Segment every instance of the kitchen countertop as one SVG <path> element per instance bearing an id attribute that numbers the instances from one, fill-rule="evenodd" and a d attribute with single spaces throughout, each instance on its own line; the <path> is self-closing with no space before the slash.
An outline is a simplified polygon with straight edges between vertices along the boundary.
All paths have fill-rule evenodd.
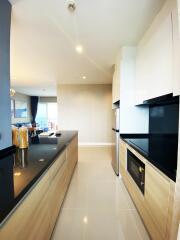
<path id="1" fill-rule="evenodd" d="M 136 150 L 166 175 L 174 181 L 176 181 L 177 160 L 178 148 L 178 135 L 176 134 L 121 134 L 120 137 L 128 144 L 133 148 Z"/>
<path id="2" fill-rule="evenodd" d="M 78 133 L 77 131 L 61 131 L 61 136 L 59 137 L 54 136 L 46 137 L 38 137 L 34 138 L 28 149 L 23 150 L 18 150 L 13 146 L 4 150 L 0 150 L 0 227 L 3 223 L 21 201 L 24 197 L 33 187 L 40 178 L 45 172 L 53 163 L 58 155 L 65 149 L 70 142 Z M 21 161 L 19 156 L 20 156 L 24 153 L 24 163 L 20 164 Z"/>

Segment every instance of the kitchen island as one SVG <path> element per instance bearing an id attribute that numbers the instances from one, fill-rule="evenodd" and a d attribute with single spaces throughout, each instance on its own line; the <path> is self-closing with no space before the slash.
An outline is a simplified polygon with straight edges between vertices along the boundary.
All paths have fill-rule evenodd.
<path id="1" fill-rule="evenodd" d="M 32 142 L 27 150 L 19 151 L 12 147 L 11 147 L 6 150 L 0 151 L 0 193 L 1 197 L 0 202 L 0 239 L 49 239 L 53 230 L 58 215 L 72 176 L 76 164 L 78 159 L 78 133 L 75 131 L 62 131 L 60 137 L 56 137 L 55 135 L 48 137 L 37 137 L 35 141 Z"/>

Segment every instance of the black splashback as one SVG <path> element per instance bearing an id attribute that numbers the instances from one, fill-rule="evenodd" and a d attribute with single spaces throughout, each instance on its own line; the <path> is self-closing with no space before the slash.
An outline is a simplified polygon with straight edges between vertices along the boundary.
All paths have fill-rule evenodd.
<path id="1" fill-rule="evenodd" d="M 150 105 L 149 114 L 149 133 L 152 134 L 178 134 L 179 116 L 179 97 L 173 97 L 167 102 L 162 102 L 159 104 L 154 104 Z"/>

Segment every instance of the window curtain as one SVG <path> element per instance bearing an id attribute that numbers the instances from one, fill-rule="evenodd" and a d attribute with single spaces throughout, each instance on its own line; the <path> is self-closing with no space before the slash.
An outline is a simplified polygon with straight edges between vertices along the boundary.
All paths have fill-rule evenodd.
<path id="1" fill-rule="evenodd" d="M 35 121 L 37 113 L 38 103 L 39 97 L 35 96 L 31 96 L 30 101 L 31 111 L 32 121 L 31 122 L 32 126 L 36 127 L 36 121 Z"/>

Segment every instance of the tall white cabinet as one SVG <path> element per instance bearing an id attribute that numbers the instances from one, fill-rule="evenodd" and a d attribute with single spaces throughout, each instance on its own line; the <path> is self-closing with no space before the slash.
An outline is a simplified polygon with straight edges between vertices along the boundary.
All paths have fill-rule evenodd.
<path id="1" fill-rule="evenodd" d="M 179 60 L 180 56 L 177 50 L 179 47 L 180 42 L 179 41 L 178 30 L 177 5 L 176 0 L 167 0 L 159 13 L 154 20 L 152 24 L 143 37 L 138 46 L 136 62 L 136 82 L 135 86 L 136 92 L 136 104 L 140 104 L 145 100 L 153 98 L 167 94 L 172 93 L 176 95 L 179 94 L 179 81 L 178 76 L 180 76 L 180 69 L 178 68 Z"/>
<path id="2" fill-rule="evenodd" d="M 119 53 L 117 57 L 115 66 L 114 67 L 114 71 L 112 85 L 112 104 L 113 104 L 120 100 L 120 77 L 121 61 L 121 53 Z"/>
<path id="3" fill-rule="evenodd" d="M 172 18 L 173 36 L 173 91 L 174 95 L 180 95 L 180 14 L 178 17 L 178 8 L 176 7 L 175 7 L 172 12 Z M 178 5 L 180 11 L 180 0 Z"/>
<path id="4" fill-rule="evenodd" d="M 148 124 L 149 114 L 149 109 L 145 107 L 139 107 L 135 106 L 134 97 L 135 74 L 136 68 L 136 58 L 137 48 L 133 46 L 124 46 L 121 50 L 121 64 L 120 77 L 121 81 L 120 94 L 121 98 L 120 103 L 120 132 L 123 133 L 148 133 L 149 123 Z"/>
<path id="5" fill-rule="evenodd" d="M 116 64 L 114 68 L 115 68 L 114 71 L 112 85 L 112 103 L 114 103 L 120 100 L 120 75 L 119 71 L 120 73 L 120 68 L 119 64 Z"/>

